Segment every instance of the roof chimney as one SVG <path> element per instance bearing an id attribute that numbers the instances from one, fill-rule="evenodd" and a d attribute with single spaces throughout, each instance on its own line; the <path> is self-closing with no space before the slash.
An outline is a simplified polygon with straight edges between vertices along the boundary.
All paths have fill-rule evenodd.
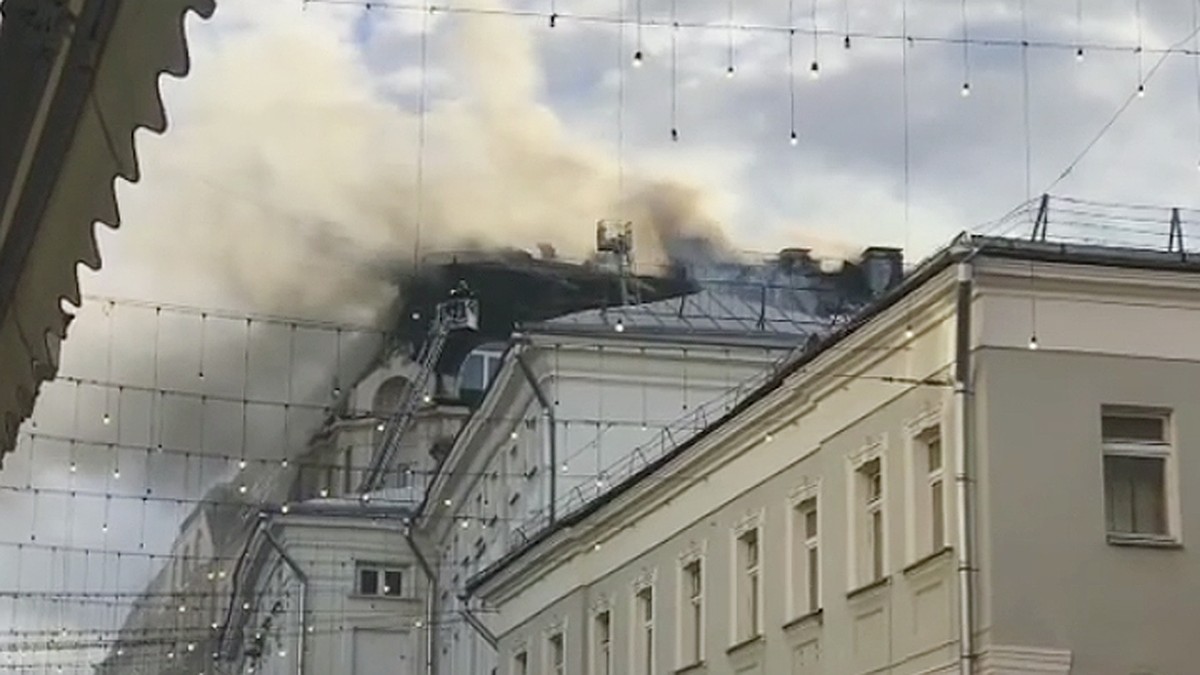
<path id="1" fill-rule="evenodd" d="M 899 284 L 903 278 L 903 254 L 901 249 L 885 247 L 870 247 L 864 250 L 860 264 L 868 287 L 873 297 L 877 297 Z"/>
<path id="2" fill-rule="evenodd" d="M 811 255 L 811 249 L 799 247 L 788 247 L 780 250 L 778 256 L 779 265 L 782 270 L 789 273 L 802 273 L 810 271 L 816 268 L 816 264 Z"/>

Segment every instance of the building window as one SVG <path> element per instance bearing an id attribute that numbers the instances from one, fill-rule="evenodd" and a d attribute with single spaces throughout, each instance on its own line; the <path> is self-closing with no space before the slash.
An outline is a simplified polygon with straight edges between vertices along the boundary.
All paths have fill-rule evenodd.
<path id="1" fill-rule="evenodd" d="M 513 675 L 528 675 L 528 654 L 524 651 L 518 651 L 513 658 L 513 667 L 512 669 Z"/>
<path id="2" fill-rule="evenodd" d="M 817 611 L 821 607 L 820 592 L 820 566 L 819 523 L 817 499 L 813 497 L 803 500 L 794 506 L 792 512 L 792 521 L 791 582 L 794 595 L 792 600 L 793 614 L 797 616 Z"/>
<path id="3" fill-rule="evenodd" d="M 757 526 L 738 534 L 736 542 L 736 576 L 735 585 L 736 630 L 735 637 L 738 642 L 756 637 L 761 634 L 761 556 L 759 530 Z"/>
<path id="4" fill-rule="evenodd" d="M 1169 435 L 1169 414 L 1159 410 L 1124 408 L 1105 408 L 1102 416 L 1103 465 L 1107 531 L 1110 539 L 1131 541 L 1144 540 L 1172 540 L 1174 530 L 1171 517 L 1172 483 L 1174 457 Z"/>
<path id="5" fill-rule="evenodd" d="M 633 657 L 634 661 L 634 672 L 638 675 L 653 675 L 655 659 L 654 595 L 652 586 L 645 586 L 638 589 L 635 594 L 635 628 Z"/>
<path id="6" fill-rule="evenodd" d="M 592 675 L 613 675 L 612 664 L 612 634 L 611 611 L 603 610 L 596 614 L 594 620 L 594 649 Z"/>
<path id="7" fill-rule="evenodd" d="M 882 464 L 880 458 L 876 457 L 862 464 L 857 470 L 859 523 L 858 532 L 859 552 L 857 581 L 861 584 L 868 584 L 883 578 L 885 565 L 884 560 L 885 539 Z"/>
<path id="8" fill-rule="evenodd" d="M 402 597 L 404 593 L 403 585 L 404 579 L 404 569 L 371 563 L 356 563 L 356 594 L 368 596 Z"/>
<path id="9" fill-rule="evenodd" d="M 702 559 L 694 558 L 685 563 L 681 569 L 680 585 L 679 650 L 680 667 L 701 663 L 704 659 L 704 627 L 703 576 Z"/>
<path id="10" fill-rule="evenodd" d="M 912 488 L 914 516 L 912 524 L 914 531 L 916 548 L 913 557 L 918 558 L 938 551 L 946 546 L 945 511 L 944 451 L 939 427 L 933 426 L 924 429 L 913 437 L 912 449 L 913 483 Z"/>
<path id="11" fill-rule="evenodd" d="M 565 675 L 565 651 L 564 634 L 560 632 L 551 635 L 547 641 L 547 671 L 548 675 Z"/>

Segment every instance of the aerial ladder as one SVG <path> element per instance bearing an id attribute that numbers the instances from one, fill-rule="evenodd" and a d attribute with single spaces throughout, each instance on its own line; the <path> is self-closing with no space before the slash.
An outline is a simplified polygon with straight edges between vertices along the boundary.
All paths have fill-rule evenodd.
<path id="1" fill-rule="evenodd" d="M 360 494 L 368 493 L 381 487 L 384 479 L 396 460 L 401 441 L 413 423 L 420 408 L 432 400 L 428 390 L 440 357 L 450 334 L 458 330 L 478 330 L 479 303 L 464 283 L 460 282 L 447 299 L 436 306 L 430 326 L 417 360 L 418 371 L 401 403 L 386 421 L 379 444 L 375 449 L 366 473 L 358 489 Z"/>

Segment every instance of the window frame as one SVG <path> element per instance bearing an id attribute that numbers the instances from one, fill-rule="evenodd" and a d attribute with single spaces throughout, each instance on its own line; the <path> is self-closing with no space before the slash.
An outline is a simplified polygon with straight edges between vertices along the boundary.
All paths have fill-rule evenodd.
<path id="1" fill-rule="evenodd" d="M 629 672 L 633 675 L 654 675 L 657 658 L 657 597 L 655 581 L 655 574 L 651 574 L 634 582 L 631 607 L 632 619 L 630 628 L 632 638 L 630 648 L 631 667 Z M 648 597 L 649 619 L 643 615 L 643 596 Z M 639 656 L 644 657 L 644 662 L 639 663 Z M 643 665 L 649 665 L 649 669 L 642 669 Z M 644 654 L 639 652 L 644 645 Z"/>
<path id="2" fill-rule="evenodd" d="M 907 446 L 905 466 L 907 475 L 905 502 L 905 525 L 906 563 L 915 563 L 950 547 L 952 534 L 948 527 L 951 521 L 949 497 L 952 487 L 947 482 L 954 477 L 948 468 L 947 437 L 940 406 L 937 405 L 905 424 Z M 934 446 L 936 440 L 938 463 L 936 468 L 931 466 L 931 450 Z M 935 504 L 934 494 L 940 489 L 940 509 Z M 940 526 L 940 538 L 936 533 Z"/>
<path id="3" fill-rule="evenodd" d="M 821 522 L 822 507 L 820 493 L 820 479 L 804 483 L 792 491 L 787 500 L 787 566 L 786 583 L 788 623 L 820 611 L 824 605 L 824 567 L 821 557 L 823 550 L 822 539 L 825 528 Z M 808 537 L 806 515 L 810 512 L 816 512 L 817 528 L 815 537 Z M 817 559 L 815 597 L 810 586 L 813 577 L 809 569 L 814 549 Z"/>
<path id="4" fill-rule="evenodd" d="M 544 641 L 546 646 L 545 653 L 545 672 L 549 675 L 567 675 L 567 647 L 565 627 L 557 626 L 548 632 Z M 559 663 L 554 663 L 557 656 Z"/>
<path id="5" fill-rule="evenodd" d="M 358 598 L 387 599 L 400 599 L 409 598 L 407 584 L 410 569 L 408 565 L 367 560 L 355 560 L 354 565 L 353 587 L 351 595 Z M 362 575 L 365 572 L 375 573 L 376 592 L 372 593 L 364 592 L 362 582 Z M 387 591 L 392 587 L 385 582 L 388 574 L 400 574 L 400 584 L 394 593 Z"/>
<path id="6" fill-rule="evenodd" d="M 1101 410 L 1101 488 L 1103 496 L 1102 514 L 1107 543 L 1119 545 L 1173 546 L 1181 544 L 1181 519 L 1179 498 L 1177 436 L 1174 425 L 1174 415 L 1172 409 L 1152 406 L 1114 405 L 1102 405 Z M 1109 485 L 1107 463 L 1109 457 L 1141 458 L 1162 460 L 1162 504 L 1165 533 L 1139 532 L 1119 532 L 1112 529 L 1109 516 Z M 1160 420 L 1162 429 L 1162 439 L 1158 441 L 1126 439 L 1110 440 L 1105 438 L 1103 428 L 1105 419 L 1111 416 Z"/>
<path id="7" fill-rule="evenodd" d="M 683 669 L 704 663 L 706 659 L 707 603 L 706 560 L 704 543 L 680 555 L 678 568 L 676 634 L 676 669 Z M 698 574 L 698 594 L 692 594 L 690 569 L 695 567 Z M 685 639 L 689 633 L 695 633 L 691 636 L 695 641 L 694 646 Z M 694 647 L 689 654 L 688 646 Z"/>
<path id="8" fill-rule="evenodd" d="M 733 572 L 730 576 L 731 645 L 737 645 L 760 637 L 765 634 L 763 601 L 764 585 L 763 571 L 764 557 L 764 514 L 762 510 L 745 516 L 732 530 L 731 547 L 731 568 Z M 747 613 L 748 627 L 742 625 L 742 588 L 744 582 L 753 593 Z M 752 533 L 755 539 L 756 558 L 754 564 L 749 564 L 749 555 L 743 560 L 744 540 Z"/>
<path id="9" fill-rule="evenodd" d="M 888 484 L 887 435 L 871 436 L 859 452 L 847 458 L 847 483 L 850 487 L 846 492 L 848 534 L 847 539 L 847 575 L 848 593 L 882 582 L 889 577 L 890 561 L 889 533 L 890 519 L 888 503 L 890 496 Z M 879 495 L 867 500 L 872 486 L 866 469 L 877 462 Z M 874 542 L 872 513 L 879 513 L 880 538 L 878 542 Z M 880 561 L 881 574 L 874 575 L 874 559 L 877 554 Z M 869 550 L 873 544 L 877 548 Z"/>
<path id="10" fill-rule="evenodd" d="M 519 645 L 513 651 L 511 659 L 511 671 L 512 675 L 529 675 L 529 653 L 526 645 Z"/>
<path id="11" fill-rule="evenodd" d="M 606 602 L 601 602 L 591 611 L 591 645 L 589 657 L 589 675 L 614 675 L 614 662 L 613 641 L 614 633 L 613 608 Z M 599 629 L 601 624 L 600 618 L 605 616 L 606 640 L 602 640 Z"/>

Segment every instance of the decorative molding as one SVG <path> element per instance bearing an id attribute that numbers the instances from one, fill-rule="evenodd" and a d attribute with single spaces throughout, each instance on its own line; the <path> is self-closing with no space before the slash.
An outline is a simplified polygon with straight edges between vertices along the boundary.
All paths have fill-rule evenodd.
<path id="1" fill-rule="evenodd" d="M 613 605 L 613 599 L 610 593 L 601 593 L 595 597 L 589 605 L 589 615 L 593 616 L 605 612 L 611 612 Z"/>
<path id="2" fill-rule="evenodd" d="M 807 475 L 802 478 L 801 482 L 790 490 L 788 496 L 788 503 L 791 508 L 795 508 L 805 501 L 811 499 L 817 498 L 820 491 L 820 476 L 812 477 Z"/>
<path id="3" fill-rule="evenodd" d="M 631 581 L 631 586 L 635 594 L 640 591 L 646 588 L 654 588 L 657 581 L 657 568 L 645 568 Z"/>
<path id="4" fill-rule="evenodd" d="M 1028 673 L 1070 675 L 1072 662 L 1072 654 L 1070 650 L 1037 647 L 994 645 L 983 650 L 978 657 L 978 664 L 980 675 L 1022 675 Z"/>
<path id="5" fill-rule="evenodd" d="M 693 541 L 678 554 L 678 562 L 681 567 L 697 560 L 703 560 L 707 553 L 707 540 Z"/>
<path id="6" fill-rule="evenodd" d="M 748 512 L 733 525 L 733 532 L 735 538 L 739 537 L 746 532 L 761 527 L 765 517 L 765 508 L 761 507 L 753 511 Z"/>
<path id="7" fill-rule="evenodd" d="M 905 420 L 904 427 L 907 436 L 914 437 L 931 428 L 941 427 L 943 404 L 940 398 L 925 403 L 914 417 Z"/>
<path id="8" fill-rule="evenodd" d="M 886 432 L 869 436 L 865 439 L 864 444 L 858 451 L 847 455 L 847 458 L 852 468 L 856 470 L 868 462 L 881 457 L 888 444 L 888 437 Z"/>

